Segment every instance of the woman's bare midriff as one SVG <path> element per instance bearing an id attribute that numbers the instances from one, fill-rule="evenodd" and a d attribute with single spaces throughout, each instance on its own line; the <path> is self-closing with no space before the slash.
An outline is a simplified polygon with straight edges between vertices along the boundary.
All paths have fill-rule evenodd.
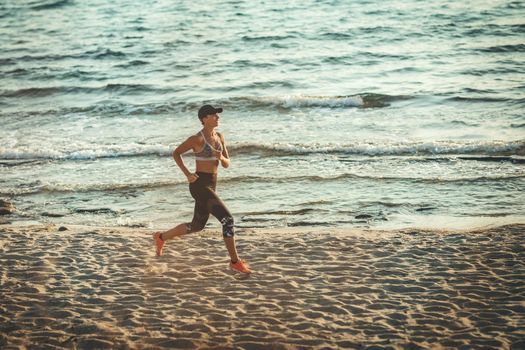
<path id="1" fill-rule="evenodd" d="M 218 160 L 210 161 L 202 161 L 196 160 L 196 171 L 198 172 L 202 172 L 216 174 L 218 171 L 218 166 L 219 162 Z"/>

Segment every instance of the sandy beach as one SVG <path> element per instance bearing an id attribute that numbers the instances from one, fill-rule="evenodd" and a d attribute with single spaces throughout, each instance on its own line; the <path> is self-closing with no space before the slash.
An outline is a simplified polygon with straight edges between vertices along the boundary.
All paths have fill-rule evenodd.
<path id="1" fill-rule="evenodd" d="M 360 349 L 450 349 L 454 348 L 525 349 L 525 225 L 516 225 L 473 231 L 427 231 L 423 230 L 381 231 L 307 228 L 246 230 L 237 234 L 239 249 L 255 271 L 249 278 L 227 270 L 227 257 L 220 233 L 210 230 L 182 239 L 170 241 L 162 257 L 155 257 L 149 230 L 141 229 L 69 226 L 63 232 L 55 225 L 18 226 L 2 224 L 0 231 L 0 348 L 5 349 Z"/>

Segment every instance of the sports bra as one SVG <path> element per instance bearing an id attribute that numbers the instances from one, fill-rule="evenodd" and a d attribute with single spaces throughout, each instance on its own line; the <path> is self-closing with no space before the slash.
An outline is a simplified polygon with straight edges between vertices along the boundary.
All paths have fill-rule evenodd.
<path id="1" fill-rule="evenodd" d="M 205 143 L 205 144 L 202 150 L 198 152 L 194 152 L 195 159 L 201 161 L 217 161 L 217 159 L 214 154 L 214 151 L 217 151 L 222 152 L 223 148 L 221 143 L 219 143 L 219 147 L 216 149 L 212 146 L 208 142 L 201 130 L 200 133 L 204 139 Z"/>

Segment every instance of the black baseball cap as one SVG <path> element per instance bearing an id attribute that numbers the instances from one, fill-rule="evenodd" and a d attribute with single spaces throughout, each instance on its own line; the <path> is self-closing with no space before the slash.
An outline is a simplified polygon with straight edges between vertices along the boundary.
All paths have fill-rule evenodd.
<path id="1" fill-rule="evenodd" d="M 208 115 L 212 114 L 221 113 L 223 112 L 223 108 L 216 108 L 210 105 L 204 105 L 199 109 L 198 114 L 199 119 L 201 119 Z"/>

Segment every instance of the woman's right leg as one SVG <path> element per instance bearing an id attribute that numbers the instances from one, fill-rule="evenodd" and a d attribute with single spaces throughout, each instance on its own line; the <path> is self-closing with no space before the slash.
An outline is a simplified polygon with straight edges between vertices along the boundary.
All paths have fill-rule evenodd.
<path id="1" fill-rule="evenodd" d="M 160 238 L 164 241 L 166 241 L 174 238 L 188 233 L 187 226 L 187 224 L 183 223 L 184 224 L 180 224 L 173 228 L 169 230 L 162 233 L 161 232 Z"/>
<path id="2" fill-rule="evenodd" d="M 162 255 L 163 248 L 166 241 L 186 234 L 199 231 L 203 229 L 210 215 L 208 211 L 206 193 L 207 195 L 206 186 L 206 181 L 200 178 L 196 181 L 189 184 L 189 189 L 192 196 L 195 200 L 195 204 L 194 215 L 191 223 L 183 223 L 165 232 L 157 232 L 153 234 L 156 247 L 156 252 L 157 256 Z"/>
<path id="3" fill-rule="evenodd" d="M 199 231 L 203 229 L 209 217 L 209 213 L 206 208 L 206 206 L 199 202 L 196 202 L 195 205 L 194 215 L 193 219 L 191 223 L 186 223 L 180 224 L 173 228 L 167 231 L 163 232 L 156 232 L 152 235 L 155 242 L 156 250 L 156 255 L 161 257 L 164 245 L 166 241 L 174 238 L 180 236 L 190 233 Z"/>
<path id="4" fill-rule="evenodd" d="M 180 236 L 190 233 L 201 231 L 205 226 L 207 222 L 209 217 L 209 213 L 205 204 L 200 202 L 201 201 L 196 201 L 195 206 L 193 219 L 192 219 L 191 223 L 184 223 L 180 224 L 173 228 L 161 234 L 160 237 L 163 241 L 166 241 L 174 238 Z"/>

